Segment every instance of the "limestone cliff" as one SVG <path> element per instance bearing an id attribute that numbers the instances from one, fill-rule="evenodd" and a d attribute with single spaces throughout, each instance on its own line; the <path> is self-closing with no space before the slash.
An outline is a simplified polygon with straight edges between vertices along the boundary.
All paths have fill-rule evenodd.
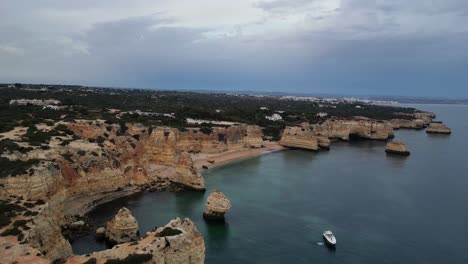
<path id="1" fill-rule="evenodd" d="M 279 143 L 280 145 L 291 148 L 299 148 L 317 151 L 319 148 L 319 144 L 318 137 L 314 134 L 310 128 L 298 127 L 286 127 L 283 132 L 281 139 Z"/>
<path id="2" fill-rule="evenodd" d="M 238 126 L 224 127 L 215 127 L 212 129 L 212 133 L 208 134 L 203 133 L 198 129 L 188 129 L 187 131 L 181 132 L 176 135 L 177 148 L 181 151 L 192 153 L 219 153 L 230 149 L 247 148 L 259 148 L 263 146 L 263 140 L 262 138 L 263 134 L 260 127 L 252 125 L 236 125 Z"/>
<path id="3" fill-rule="evenodd" d="M 15 196 L 10 196 L 10 199 L 2 198 L 1 204 L 9 204 L 9 206 L 3 207 L 6 211 L 1 214 L 7 214 L 10 218 L 10 224 L 4 227 L 0 227 L 1 236 L 0 241 L 2 263 L 50 263 L 50 260 L 72 256 L 72 250 L 68 241 L 63 238 L 61 231 L 61 227 L 63 216 L 63 201 L 65 197 L 64 191 L 55 194 L 55 198 L 47 202 L 43 200 L 27 200 L 21 197 Z"/>
<path id="4" fill-rule="evenodd" d="M 215 127 L 210 134 L 205 134 L 196 128 L 182 132 L 173 128 L 161 127 L 151 128 L 136 124 L 127 124 L 123 126 L 102 121 L 77 120 L 72 123 L 60 123 L 67 125 L 68 132 L 52 136 L 49 141 L 41 146 L 29 146 L 27 142 L 17 143 L 30 149 L 24 152 L 14 151 L 1 153 L 1 157 L 14 161 L 25 161 L 37 159 L 37 163 L 19 174 L 0 178 L 0 200 L 6 199 L 12 195 L 34 200 L 41 199 L 47 202 L 48 210 L 31 216 L 31 222 L 35 224 L 28 233 L 28 246 L 16 246 L 22 250 L 40 250 L 43 255 L 38 257 L 52 260 L 71 256 L 70 244 L 61 235 L 60 228 L 64 219 L 64 212 L 71 214 L 83 213 L 97 203 L 107 201 L 143 188 L 163 186 L 180 189 L 180 187 L 197 190 L 205 190 L 204 179 L 195 167 L 190 153 L 216 153 L 239 148 L 260 148 L 263 144 L 261 129 L 257 126 L 242 125 L 230 127 Z"/>
<path id="5" fill-rule="evenodd" d="M 393 129 L 388 123 L 380 121 L 370 120 L 371 119 L 363 120 L 344 120 L 330 119 L 320 124 L 315 124 L 310 126 L 315 135 L 323 136 L 330 139 L 335 139 L 348 140 L 351 138 L 356 138 L 378 140 L 386 140 L 393 137 Z"/>

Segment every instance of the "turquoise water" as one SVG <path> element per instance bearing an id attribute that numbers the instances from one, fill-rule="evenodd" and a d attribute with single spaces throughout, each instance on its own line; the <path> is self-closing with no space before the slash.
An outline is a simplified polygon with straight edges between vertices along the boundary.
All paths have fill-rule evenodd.
<path id="1" fill-rule="evenodd" d="M 387 156 L 384 151 L 385 143 L 368 141 L 333 143 L 330 151 L 315 153 L 297 150 L 282 151 L 212 169 L 204 173 L 208 193 L 185 192 L 181 193 L 158 192 L 141 194 L 111 202 L 99 207 L 89 215 L 99 225 L 108 220 L 123 206 L 128 207 L 138 220 L 142 232 L 165 224 L 174 217 L 190 217 L 204 236 L 206 244 L 206 263 L 468 263 L 468 244 L 465 240 L 468 236 L 468 158 L 466 154 L 468 147 L 468 106 L 418 105 L 419 109 L 434 111 L 454 131 L 451 136 L 427 135 L 424 131 L 400 130 L 396 132 L 396 139 L 407 143 L 412 153 L 410 157 Z M 205 202 L 210 190 L 219 189 L 228 196 L 233 206 L 224 223 L 216 224 L 205 222 L 202 217 Z M 84 253 L 104 249 L 106 245 L 95 242 L 91 235 L 74 240 L 73 246 L 75 253 Z M 331 250 L 321 244 L 321 233 L 327 229 L 332 229 L 338 240 L 336 250 Z"/>

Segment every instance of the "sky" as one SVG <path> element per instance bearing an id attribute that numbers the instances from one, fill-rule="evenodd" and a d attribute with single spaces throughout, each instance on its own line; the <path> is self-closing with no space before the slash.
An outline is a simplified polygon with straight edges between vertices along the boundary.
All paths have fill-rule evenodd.
<path id="1" fill-rule="evenodd" d="M 234 1 L 214 0 L 85 0 L 75 1 L 53 0 L 30 1 L 22 0 L 0 0 L 0 82 L 47 83 L 160 89 L 275 92 L 344 94 L 353 95 L 391 95 L 433 97 L 468 98 L 468 0 L 238 0 Z"/>

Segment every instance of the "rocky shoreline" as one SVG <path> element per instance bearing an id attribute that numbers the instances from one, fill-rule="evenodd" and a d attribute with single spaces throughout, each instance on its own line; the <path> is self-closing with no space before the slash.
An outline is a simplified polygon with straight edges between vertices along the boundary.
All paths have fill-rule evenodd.
<path id="1" fill-rule="evenodd" d="M 204 263 L 204 241 L 191 221 L 176 219 L 169 224 L 170 228 L 180 227 L 180 231 L 186 234 L 164 239 L 148 239 L 164 231 L 159 229 L 150 233 L 135 244 L 120 245 L 108 250 L 94 253 L 89 256 L 73 256 L 70 245 L 63 237 L 60 227 L 66 224 L 66 215 L 84 215 L 98 205 L 112 200 L 139 192 L 162 190 L 177 191 L 185 189 L 199 191 L 205 191 L 202 171 L 234 161 L 288 148 L 298 148 L 316 151 L 329 149 L 331 141 L 359 139 L 376 140 L 388 140 L 393 138 L 393 130 L 401 128 L 421 129 L 431 125 L 434 113 L 418 113 L 410 120 L 399 120 L 383 121 L 358 118 L 351 120 L 330 119 L 320 124 L 304 124 L 294 127 L 286 127 L 279 143 L 264 141 L 261 129 L 257 126 L 216 127 L 208 135 L 195 128 L 181 133 L 178 129 L 165 127 L 151 128 L 135 124 L 126 124 L 126 132 L 123 136 L 120 128 L 114 124 L 85 120 L 67 124 L 68 128 L 79 139 L 56 138 L 50 141 L 48 150 L 33 150 L 27 153 L 9 153 L 9 158 L 22 160 L 38 158 L 42 161 L 23 174 L 0 179 L 0 197 L 10 209 L 18 198 L 29 201 L 45 201 L 45 206 L 35 217 L 12 209 L 10 222 L 0 228 L 2 234 L 11 228 L 15 221 L 24 220 L 32 224 L 18 231 L 22 236 L 0 236 L 0 246 L 4 246 L 2 254 L 10 255 L 12 261 L 25 260 L 46 264 L 48 260 L 67 259 L 68 263 L 78 263 L 95 258 L 98 264 L 109 259 L 123 259 L 134 254 L 153 254 L 145 258 L 159 264 L 157 258 L 169 255 L 175 260 L 169 263 L 185 263 L 189 256 L 193 263 Z M 166 250 L 167 245 L 179 245 L 177 253 Z M 208 218 L 219 213 L 215 210 L 206 209 Z M 230 205 L 220 213 L 224 215 Z M 159 245 L 155 249 L 152 243 Z M 68 144 L 62 143 L 70 139 Z"/>

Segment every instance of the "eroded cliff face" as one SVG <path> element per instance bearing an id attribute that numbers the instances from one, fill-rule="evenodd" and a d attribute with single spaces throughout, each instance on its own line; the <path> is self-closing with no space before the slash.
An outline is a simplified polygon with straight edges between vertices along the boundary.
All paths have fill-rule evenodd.
<path id="1" fill-rule="evenodd" d="M 318 137 L 313 132 L 310 128 L 302 127 L 286 127 L 283 132 L 281 139 L 279 143 L 280 145 L 291 148 L 299 148 L 311 150 L 315 151 L 319 150 L 319 146 Z"/>
<path id="2" fill-rule="evenodd" d="M 263 140 L 262 138 L 263 134 L 259 126 L 251 125 L 238 125 L 240 126 L 222 127 L 214 127 L 212 133 L 208 134 L 204 134 L 198 129 L 190 129 L 187 131 L 178 133 L 176 138 L 177 146 L 179 150 L 191 153 L 219 153 L 228 150 L 243 148 L 261 148 L 263 145 Z"/>
<path id="3" fill-rule="evenodd" d="M 10 224 L 0 228 L 2 235 L 0 238 L 1 253 L 2 263 L 50 263 L 51 260 L 72 256 L 72 250 L 70 244 L 62 235 L 61 230 L 61 226 L 63 218 L 63 202 L 66 194 L 62 191 L 55 194 L 55 198 L 47 202 L 43 200 L 27 200 L 21 197 L 15 196 L 11 196 L 7 199 L 3 199 L 2 202 L 10 205 L 2 207 L 8 212 L 1 212 L 7 214 L 10 218 Z M 5 237 L 5 232 L 9 232 L 11 234 Z"/>
<path id="4" fill-rule="evenodd" d="M 166 264 L 183 264 L 187 263 L 198 264 L 204 263 L 205 255 L 205 244 L 202 236 L 197 229 L 194 223 L 188 218 L 182 219 L 177 218 L 172 220 L 165 226 L 148 233 L 141 239 L 132 243 L 119 244 L 111 249 L 93 253 L 85 256 L 77 256 L 67 259 L 66 263 L 72 264 L 79 263 L 84 263 L 93 258 L 98 264 L 103 263 L 109 260 L 115 260 L 128 261 L 125 263 L 143 263 Z"/>
<path id="5" fill-rule="evenodd" d="M 368 120 L 338 120 L 330 119 L 321 124 L 315 124 L 310 127 L 315 135 L 323 136 L 331 139 L 335 139 L 348 140 L 353 137 L 357 138 L 377 140 L 386 140 L 393 137 L 393 128 L 387 123 L 382 121 Z"/>

